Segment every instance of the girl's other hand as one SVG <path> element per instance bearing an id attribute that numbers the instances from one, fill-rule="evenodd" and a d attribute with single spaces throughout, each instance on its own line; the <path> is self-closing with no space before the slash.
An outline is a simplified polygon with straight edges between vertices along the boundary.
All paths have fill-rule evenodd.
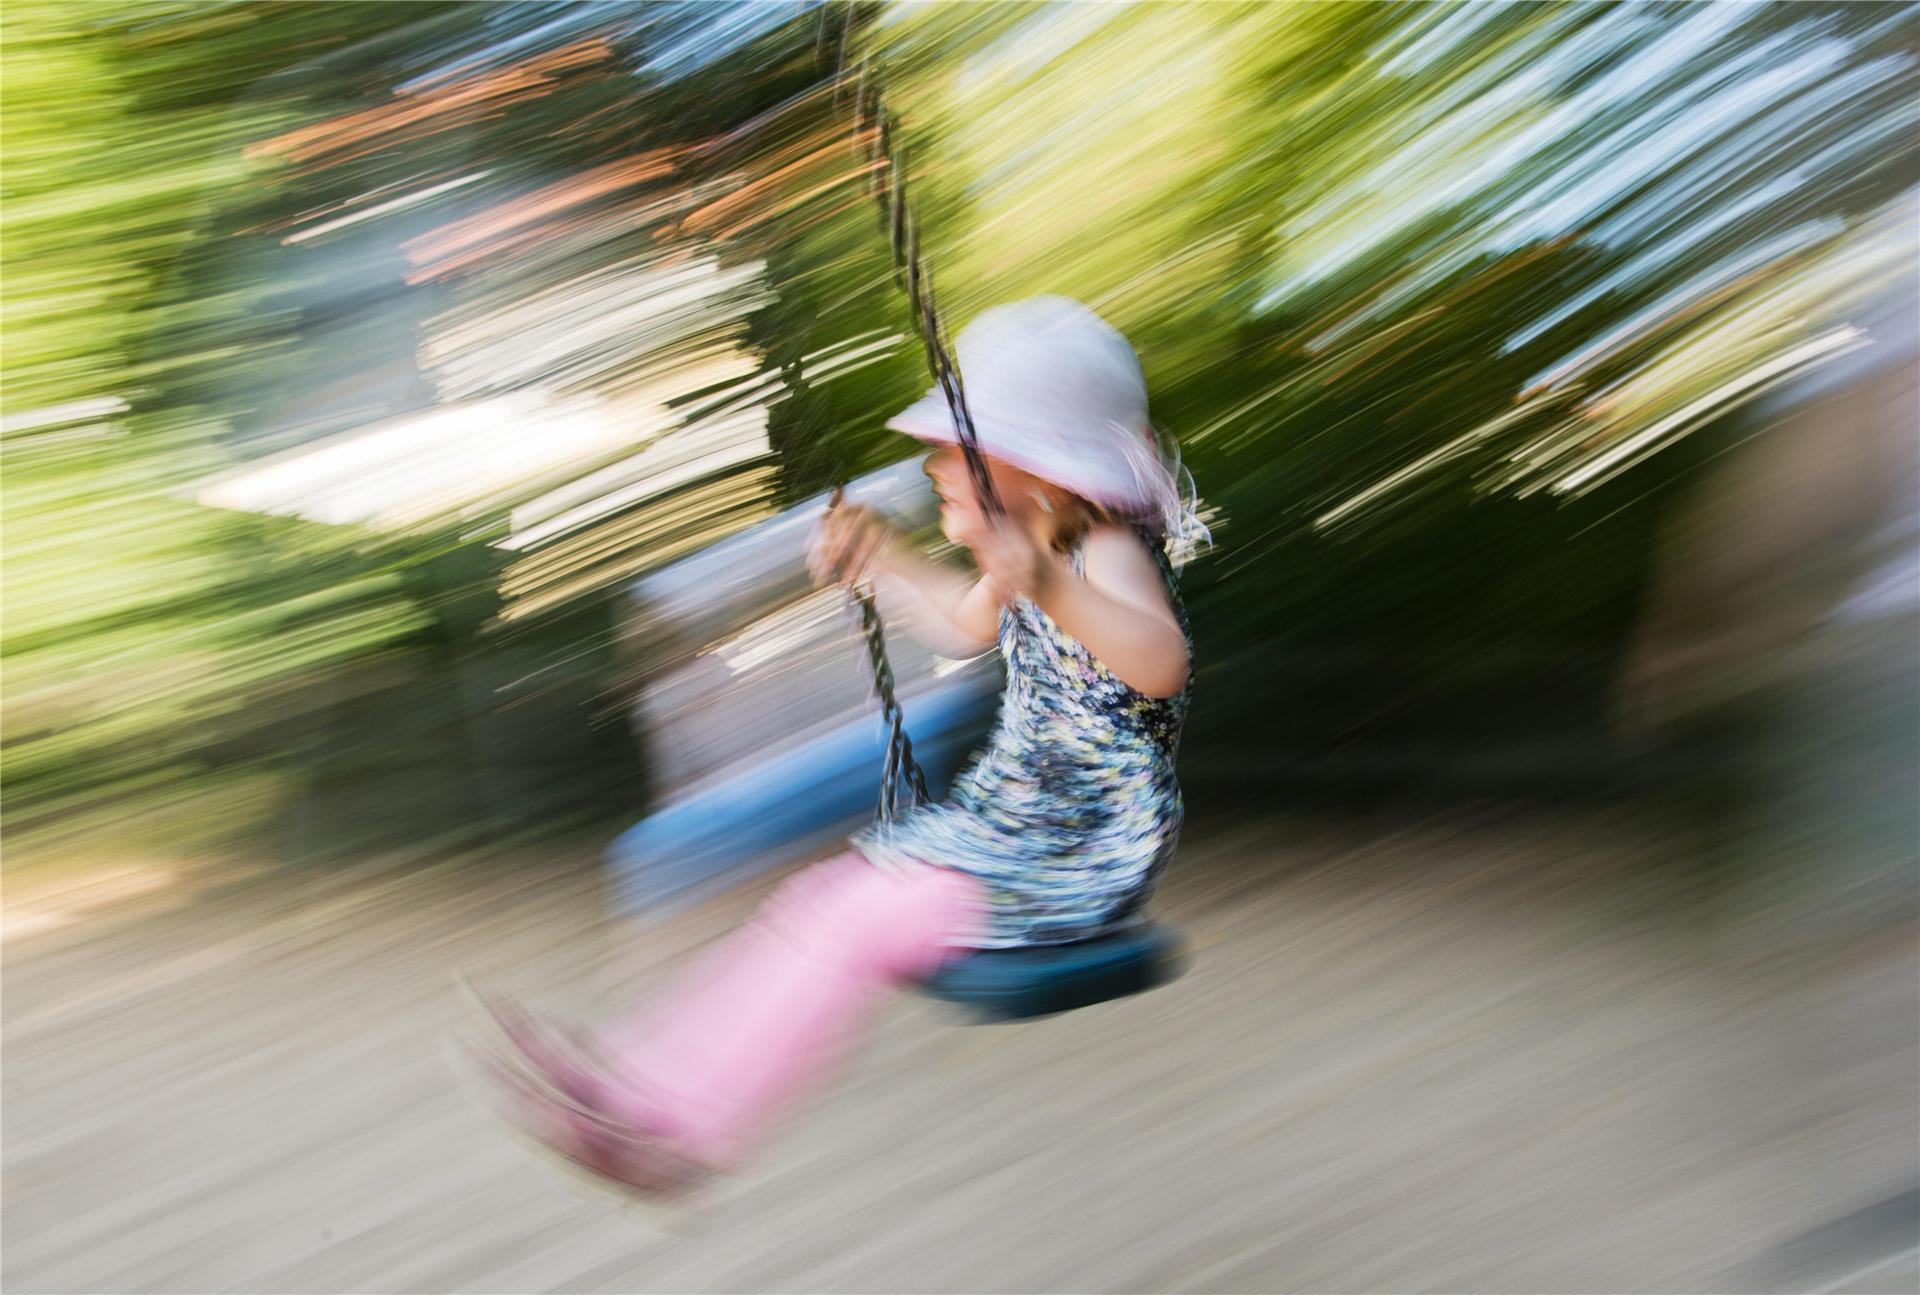
<path id="1" fill-rule="evenodd" d="M 1060 574 L 1061 562 L 1049 543 L 1016 518 L 1001 516 L 986 519 L 967 536 L 966 542 L 977 565 L 1001 590 L 1038 601 Z"/>
<path id="2" fill-rule="evenodd" d="M 841 505 L 830 508 L 822 517 L 809 543 L 807 557 L 809 573 L 818 587 L 838 582 L 855 584 L 882 562 L 899 540 L 895 529 L 871 510 L 857 505 Z"/>

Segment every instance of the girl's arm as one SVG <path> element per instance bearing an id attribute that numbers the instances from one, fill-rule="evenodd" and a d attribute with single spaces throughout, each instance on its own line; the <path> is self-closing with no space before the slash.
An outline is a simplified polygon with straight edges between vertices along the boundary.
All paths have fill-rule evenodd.
<path id="1" fill-rule="evenodd" d="M 930 647 L 953 656 L 974 656 L 996 643 L 1002 597 L 990 577 L 971 577 L 911 552 L 899 545 L 884 550 L 872 567 L 877 596 L 890 620 L 902 620 Z"/>
<path id="2" fill-rule="evenodd" d="M 1186 639 L 1169 601 L 1159 568 L 1137 537 L 1124 527 L 1102 526 L 1090 533 L 1084 546 L 1084 579 L 1063 559 L 1034 545 L 1031 539 L 1008 527 L 974 549 L 989 570 L 1000 570 L 1067 633 L 1075 638 L 1119 679 L 1147 697 L 1164 698 L 1177 694 L 1186 684 L 1191 664 Z"/>
<path id="3" fill-rule="evenodd" d="M 992 646 L 997 638 L 1001 594 L 990 578 L 967 576 L 911 552 L 891 525 L 866 509 L 844 506 L 826 514 L 808 552 L 809 567 L 817 583 L 851 582 L 870 574 L 883 614 L 891 621 L 904 622 L 915 635 L 937 651 L 956 656 L 972 656 Z"/>

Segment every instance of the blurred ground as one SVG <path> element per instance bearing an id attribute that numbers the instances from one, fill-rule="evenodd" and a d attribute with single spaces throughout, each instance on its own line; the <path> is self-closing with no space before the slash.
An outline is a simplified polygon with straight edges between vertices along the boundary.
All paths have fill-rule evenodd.
<path id="1" fill-rule="evenodd" d="M 497 859 L 404 870 L 210 877 L 129 867 L 55 895 L 10 881 L 6 1011 L 5 1287 L 12 1291 L 656 1290 L 661 1291 L 1393 1291 L 1914 1290 L 1910 1207 L 1881 1206 L 1913 1163 L 1911 1028 L 1911 950 L 1873 951 L 1795 992 L 1843 1000 L 1879 1046 L 1809 1057 L 1791 1046 L 1792 997 L 1708 952 L 1698 925 L 1661 900 L 1672 847 L 1646 816 L 1483 809 L 1368 824 L 1281 817 L 1196 827 L 1161 905 L 1200 946 L 1194 971 L 1156 994 L 1024 1027 L 955 1028 L 933 1003 L 898 1002 L 846 1082 L 753 1168 L 673 1228 L 563 1177 L 503 1133 L 456 1075 L 444 1044 L 463 1019 L 450 976 L 473 972 L 558 1009 L 592 1013 L 657 980 L 685 949 L 735 921 L 755 894 L 735 894 L 613 955 L 592 859 Z"/>

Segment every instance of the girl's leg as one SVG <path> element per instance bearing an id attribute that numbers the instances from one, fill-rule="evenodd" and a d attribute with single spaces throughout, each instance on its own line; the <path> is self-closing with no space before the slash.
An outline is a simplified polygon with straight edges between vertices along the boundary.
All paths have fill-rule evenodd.
<path id="1" fill-rule="evenodd" d="M 979 930 L 982 908 L 979 884 L 963 874 L 928 867 L 903 876 L 881 871 L 855 854 L 810 867 L 783 884 L 747 926 L 721 942 L 653 1007 L 617 1023 L 603 1034 L 601 1051 L 616 1079 L 602 1101 L 613 1114 L 659 1131 L 709 1163 L 729 1162 L 779 1107 L 817 1082 L 847 1047 L 863 1013 L 886 987 L 930 975 L 955 949 L 965 947 Z"/>

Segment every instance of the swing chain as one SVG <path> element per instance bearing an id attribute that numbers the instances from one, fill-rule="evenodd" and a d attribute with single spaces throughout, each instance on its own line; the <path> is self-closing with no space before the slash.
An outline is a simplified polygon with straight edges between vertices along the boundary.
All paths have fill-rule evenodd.
<path id="1" fill-rule="evenodd" d="M 855 137 L 867 139 L 871 191 L 876 198 L 891 254 L 893 279 L 905 292 L 920 335 L 931 375 L 945 398 L 977 494 L 989 515 L 998 515 L 1002 509 L 977 441 L 977 432 L 966 403 L 960 373 L 945 342 L 931 280 L 922 257 L 919 224 L 906 200 L 904 151 L 898 140 L 897 120 L 885 104 L 876 79 L 867 74 L 865 59 L 854 102 Z"/>
<path id="2" fill-rule="evenodd" d="M 867 648 L 887 735 L 878 818 L 881 823 L 890 823 L 900 808 L 899 801 L 903 783 L 907 809 L 931 800 L 924 774 L 913 753 L 911 740 L 905 728 L 904 715 L 896 696 L 894 678 L 885 644 L 884 629 L 871 588 L 862 588 L 853 595 L 860 614 L 862 636 Z"/>
<path id="3" fill-rule="evenodd" d="M 933 379 L 946 400 L 976 493 L 989 517 L 1003 512 L 977 440 L 958 370 L 945 343 L 931 283 L 922 258 L 919 225 L 906 201 L 904 151 L 898 140 L 897 120 L 888 108 L 868 58 L 863 55 L 852 95 L 853 139 L 866 144 L 870 191 L 875 198 L 890 251 L 894 281 L 906 292 Z M 930 800 L 924 774 L 915 757 L 898 700 L 881 619 L 870 584 L 849 592 L 858 613 L 887 736 L 877 817 L 882 824 L 891 822 L 899 810 L 903 786 L 908 807 Z M 848 88 L 847 57 L 852 41 L 856 5 L 846 2 L 835 71 L 835 98 L 840 100 Z M 815 49 L 823 56 L 826 43 L 824 11 Z M 839 507 L 842 491 L 836 487 L 829 507 Z"/>

